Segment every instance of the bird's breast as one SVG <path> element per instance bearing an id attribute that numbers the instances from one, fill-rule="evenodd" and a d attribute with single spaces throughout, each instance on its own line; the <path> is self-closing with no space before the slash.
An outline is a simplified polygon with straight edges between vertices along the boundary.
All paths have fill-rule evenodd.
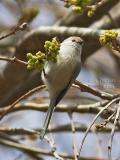
<path id="1" fill-rule="evenodd" d="M 62 89 L 64 89 L 69 82 L 75 69 L 76 69 L 76 63 L 80 63 L 77 57 L 73 57 L 69 55 L 70 56 L 58 55 L 57 62 L 55 63 L 51 62 L 51 61 L 46 64 L 45 68 L 46 78 L 42 72 L 42 78 L 48 89 L 50 93 L 50 97 L 51 95 L 52 97 L 53 93 L 56 94 Z"/>

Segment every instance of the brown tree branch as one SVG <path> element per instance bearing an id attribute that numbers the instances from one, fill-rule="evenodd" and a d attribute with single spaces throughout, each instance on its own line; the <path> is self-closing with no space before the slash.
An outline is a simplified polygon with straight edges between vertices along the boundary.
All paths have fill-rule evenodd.
<path id="1" fill-rule="evenodd" d="M 99 112 L 94 118 L 90 125 L 87 129 L 83 138 L 82 142 L 80 146 L 79 152 L 79 156 L 80 158 L 80 154 L 85 140 L 87 135 L 89 132 L 89 131 L 97 119 L 103 112 L 105 110 L 111 105 L 115 102 L 118 102 L 120 99 L 120 97 L 116 98 L 112 100 L 103 108 L 102 108 Z"/>
<path id="2" fill-rule="evenodd" d="M 14 63 L 14 62 L 22 64 L 27 65 L 27 62 L 21 60 L 15 57 L 6 57 L 0 56 L 0 60 L 6 61 Z"/>
<path id="3" fill-rule="evenodd" d="M 120 101 L 119 104 L 117 106 L 117 111 L 115 117 L 113 126 L 111 132 L 111 134 L 108 146 L 108 159 L 111 160 L 112 160 L 111 152 L 112 150 L 112 143 L 115 131 L 116 126 L 118 121 L 119 121 L 120 111 Z"/>
<path id="4" fill-rule="evenodd" d="M 17 26 L 7 34 L 4 35 L 0 37 L 0 40 L 4 39 L 10 36 L 15 34 L 16 32 L 25 30 L 27 27 L 27 22 L 26 24 L 25 22 Z"/>
<path id="5" fill-rule="evenodd" d="M 41 89 L 45 88 L 45 85 L 40 85 L 42 86 L 39 86 L 29 91 L 25 94 L 23 95 L 10 105 L 9 104 L 9 108 L 8 106 L 7 109 L 3 111 L 1 115 L 0 116 L 0 120 L 7 114 L 12 111 L 15 105 L 20 101 L 26 98 L 35 92 Z"/>
<path id="6" fill-rule="evenodd" d="M 24 128 L 26 129 L 22 128 L 12 128 L 4 127 L 0 127 L 0 133 L 2 133 L 10 135 L 39 135 L 39 131 L 31 130 L 32 129 L 28 129 Z"/>
<path id="7" fill-rule="evenodd" d="M 42 128 L 38 129 L 39 128 L 35 129 L 19 128 L 2 127 L 1 127 L 0 128 L 0 133 L 2 133 L 10 135 L 38 135 L 39 137 L 39 134 Z M 66 124 L 57 126 L 53 127 L 50 127 L 47 132 L 50 133 L 55 133 L 59 132 L 57 133 L 64 132 L 71 132 L 71 124 Z M 85 132 L 87 130 L 87 126 L 83 124 L 74 123 L 75 127 L 75 130 L 78 132 Z M 109 133 L 111 132 L 111 128 L 110 127 L 106 127 L 99 129 L 96 127 L 95 126 L 95 131 L 101 133 Z M 120 132 L 120 128 L 116 128 L 115 130 L 116 132 Z M 93 132 L 93 128 L 92 130 L 91 128 L 89 132 Z"/>
<path id="8" fill-rule="evenodd" d="M 8 139 L 6 139 L 2 137 L 1 139 L 0 137 L 0 144 L 11 147 L 17 149 L 24 151 L 26 151 L 32 154 L 36 154 L 34 155 L 38 154 L 43 155 L 50 156 L 54 157 L 53 153 L 51 151 L 42 149 L 38 149 L 33 147 L 29 147 L 28 145 L 23 145 L 25 144 L 18 143 L 14 141 L 12 141 Z M 65 153 L 59 152 L 61 153 L 58 153 L 61 157 L 66 158 L 73 160 L 74 158 L 74 156 L 70 155 L 69 155 Z M 81 157 L 80 160 L 105 160 L 103 159 L 93 158 L 89 158 Z"/>
<path id="9" fill-rule="evenodd" d="M 74 154 L 75 160 L 78 160 L 79 152 L 78 154 L 76 143 L 76 139 L 75 134 L 76 130 L 73 119 L 73 116 L 71 112 L 68 112 L 69 118 L 70 118 L 71 126 L 72 133 L 73 145 Z"/>
<path id="10" fill-rule="evenodd" d="M 82 92 L 83 91 L 91 93 L 96 96 L 98 96 L 104 99 L 109 99 L 109 100 L 119 96 L 119 94 L 115 95 L 111 95 L 111 94 L 100 91 L 97 90 L 91 87 L 89 87 L 89 86 L 82 83 L 78 81 L 75 81 L 75 86 L 74 84 L 71 86 L 78 88 L 79 90 L 80 88 Z M 29 96 L 35 92 L 40 90 L 41 89 L 45 88 L 44 84 L 43 86 L 39 86 L 29 91 L 25 94 L 23 95 L 10 105 L 9 106 L 9 107 L 5 109 L 5 112 L 4 110 L 2 114 L 0 111 L 1 116 L 0 114 L 0 120 L 7 114 L 11 111 L 12 111 L 14 107 L 17 103 L 23 99 L 27 98 Z"/>
<path id="11" fill-rule="evenodd" d="M 79 104 L 71 105 L 57 105 L 56 110 L 55 108 L 55 112 L 68 112 L 68 111 L 80 113 L 94 113 L 94 114 L 98 113 L 105 104 L 109 102 L 108 100 L 103 100 L 105 101 L 98 102 L 92 103 L 94 104 L 78 105 Z M 46 112 L 48 108 L 49 104 L 43 104 L 29 103 L 25 102 L 27 103 L 19 103 L 16 105 L 15 106 L 10 112 L 12 112 L 24 110 L 34 110 L 44 112 Z M 8 107 L 0 108 L 0 115 L 4 114 L 3 113 L 8 111 L 9 107 L 8 105 Z"/>
<path id="12" fill-rule="evenodd" d="M 83 92 L 87 92 L 92 94 L 103 99 L 108 99 L 109 100 L 119 96 L 117 93 L 117 95 L 113 95 L 102 91 L 89 86 L 90 85 L 87 85 L 76 80 L 75 80 L 74 84 L 76 84 L 72 86 L 79 88 L 77 87 L 80 87 L 80 90 Z"/>
<path id="13" fill-rule="evenodd" d="M 45 135 L 45 138 L 50 145 L 51 149 L 51 151 L 56 159 L 60 160 L 64 160 L 64 158 L 63 158 L 59 155 L 58 154 L 56 150 L 55 142 L 54 141 L 52 137 L 51 139 L 49 138 Z"/>
<path id="14" fill-rule="evenodd" d="M 115 5 L 119 2 L 119 0 L 113 1 L 115 0 L 108 1 L 110 0 L 107 0 L 104 4 L 97 8 L 96 13 L 95 11 L 95 16 L 94 14 L 91 18 L 87 16 L 87 13 L 85 12 L 81 15 L 76 14 L 72 13 L 72 11 L 68 13 L 54 24 L 57 26 L 74 26 L 87 27 L 91 25 L 91 24 L 99 19 L 104 15 Z M 98 1 L 96 0 L 94 0 L 93 3 L 93 4 Z M 79 22 L 78 20 L 79 18 Z M 83 20 L 84 18 L 84 22 Z"/>

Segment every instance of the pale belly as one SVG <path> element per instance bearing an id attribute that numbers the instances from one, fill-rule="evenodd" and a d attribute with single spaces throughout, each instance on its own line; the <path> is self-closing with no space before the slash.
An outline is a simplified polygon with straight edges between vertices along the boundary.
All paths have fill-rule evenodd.
<path id="1" fill-rule="evenodd" d="M 48 89 L 50 93 L 51 98 L 53 96 L 55 95 L 53 94 L 57 94 L 68 85 L 71 80 L 72 76 L 72 72 L 73 73 L 75 69 L 75 65 L 74 65 L 73 61 L 69 61 L 71 60 L 67 61 L 65 62 L 67 63 L 58 63 L 60 62 L 55 63 L 51 63 L 51 62 L 47 64 L 45 68 L 45 72 L 47 76 L 46 79 L 43 74 L 42 72 L 42 78 Z"/>

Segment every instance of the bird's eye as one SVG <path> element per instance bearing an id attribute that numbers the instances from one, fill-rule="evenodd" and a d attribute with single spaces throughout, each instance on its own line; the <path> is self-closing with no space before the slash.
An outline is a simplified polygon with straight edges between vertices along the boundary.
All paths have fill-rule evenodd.
<path id="1" fill-rule="evenodd" d="M 76 42 L 75 38 L 74 40 L 73 38 L 72 42 Z"/>

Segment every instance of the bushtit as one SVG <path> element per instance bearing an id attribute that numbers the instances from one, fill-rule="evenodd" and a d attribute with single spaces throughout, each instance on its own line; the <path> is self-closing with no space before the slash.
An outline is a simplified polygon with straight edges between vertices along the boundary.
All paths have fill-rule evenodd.
<path id="1" fill-rule="evenodd" d="M 45 119 L 43 128 L 40 135 L 40 138 L 43 139 L 48 127 L 51 117 L 55 107 L 63 97 L 76 78 L 78 75 L 80 71 L 81 67 L 81 56 L 83 40 L 79 37 L 70 37 L 66 39 L 61 43 L 59 53 L 57 57 L 57 62 L 55 63 L 50 61 L 46 63 L 44 68 L 44 72 L 42 72 L 42 79 L 48 90 L 50 98 L 50 102 L 46 117 Z"/>

